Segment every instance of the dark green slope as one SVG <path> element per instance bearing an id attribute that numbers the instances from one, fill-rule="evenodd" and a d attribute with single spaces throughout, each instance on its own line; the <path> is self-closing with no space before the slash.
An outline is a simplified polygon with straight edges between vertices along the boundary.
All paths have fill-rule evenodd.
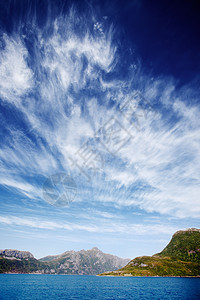
<path id="1" fill-rule="evenodd" d="M 41 262 L 34 258 L 25 259 L 17 260 L 13 260 L 6 258 L 4 258 L 0 257 L 0 273 L 40 273 L 43 269 L 47 269 L 48 267 L 45 263 L 41 263 Z"/>
<path id="2" fill-rule="evenodd" d="M 161 253 L 157 255 L 164 256 L 168 256 L 185 261 L 189 261 L 200 262 L 200 230 L 198 230 L 193 228 L 183 231 L 179 231 L 174 234 L 170 242 L 164 249 Z"/>
<path id="3" fill-rule="evenodd" d="M 176 232 L 167 246 L 165 247 L 163 251 L 159 253 L 152 256 L 146 256 L 138 257 L 132 260 L 123 268 L 116 271 L 104 273 L 99 275 L 114 276 L 200 276 L 200 229 L 193 228 L 185 230 Z"/>

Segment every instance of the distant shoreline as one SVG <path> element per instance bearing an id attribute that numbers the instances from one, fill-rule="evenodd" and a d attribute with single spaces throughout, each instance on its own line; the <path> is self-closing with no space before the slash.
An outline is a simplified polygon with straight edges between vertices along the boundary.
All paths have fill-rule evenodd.
<path id="1" fill-rule="evenodd" d="M 125 278 L 200 278 L 200 276 L 127 276 L 111 275 L 96 275 L 94 276 L 103 277 L 116 277 L 120 278 L 118 277 Z"/>
<path id="2" fill-rule="evenodd" d="M 104 275 L 82 274 L 53 274 L 35 273 L 0 273 L 1 276 L 1 274 L 8 275 L 46 275 L 69 276 L 90 276 L 105 277 L 109 277 L 126 278 L 200 278 L 200 276 L 127 276 L 109 275 Z"/>

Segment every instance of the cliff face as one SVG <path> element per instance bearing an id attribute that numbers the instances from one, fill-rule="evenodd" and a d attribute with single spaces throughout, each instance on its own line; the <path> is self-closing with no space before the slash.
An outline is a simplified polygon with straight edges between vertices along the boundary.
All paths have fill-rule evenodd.
<path id="1" fill-rule="evenodd" d="M 112 272 L 108 272 L 100 275 L 125 276 L 200 276 L 200 230 L 195 228 L 189 228 L 189 229 L 177 231 L 172 237 L 172 238 L 168 245 L 159 253 L 152 256 L 145 256 L 137 257 L 129 262 L 125 267 L 118 270 Z"/>
<path id="2" fill-rule="evenodd" d="M 27 259 L 34 258 L 34 257 L 30 252 L 26 251 L 22 251 L 9 249 L 4 249 L 6 250 L 0 250 L 0 256 L 4 258 L 11 259 Z"/>

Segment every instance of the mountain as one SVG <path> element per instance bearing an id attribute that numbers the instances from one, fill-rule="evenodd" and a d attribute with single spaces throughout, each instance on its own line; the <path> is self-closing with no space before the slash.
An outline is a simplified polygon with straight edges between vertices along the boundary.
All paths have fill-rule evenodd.
<path id="1" fill-rule="evenodd" d="M 99 270 L 107 270 L 105 271 L 115 270 L 116 268 L 120 268 L 127 264 L 130 259 L 123 259 L 109 254 L 105 254 L 97 248 L 95 247 L 90 250 L 72 251 L 63 252 L 63 254 L 55 256 L 48 256 L 39 260 L 42 262 L 48 262 L 48 264 L 51 268 L 53 270 L 58 274 L 75 274 L 84 275 L 88 274 L 95 275 L 103 271 Z"/>
<path id="2" fill-rule="evenodd" d="M 23 251 L 8 249 L 4 250 L 0 250 L 0 273 L 32 273 L 37 272 L 35 273 L 40 273 L 42 269 L 46 267 L 45 265 L 40 262 L 36 259 L 34 257 L 31 253 L 27 251 Z"/>
<path id="3" fill-rule="evenodd" d="M 34 258 L 34 257 L 31 253 L 27 251 L 23 251 L 8 249 L 4 250 L 0 250 L 0 257 L 9 259 L 13 260 L 11 259 L 27 259 Z"/>
<path id="4" fill-rule="evenodd" d="M 200 229 L 193 228 L 189 228 L 189 229 L 177 231 L 172 237 L 172 238 L 168 245 L 159 253 L 152 256 L 145 256 L 137 257 L 129 262 L 126 266 L 116 271 L 111 272 L 107 272 L 99 275 L 108 276 L 196 276 L 200 277 Z"/>
<path id="5" fill-rule="evenodd" d="M 12 250 L 8 249 L 4 250 L 0 250 L 0 273 L 31 273 L 54 274 L 66 274 L 89 275 L 95 275 L 99 273 L 108 271 L 112 271 L 118 268 L 121 268 L 127 264 L 130 259 L 123 259 L 113 255 L 104 253 L 95 247 L 90 250 L 72 251 L 67 251 L 62 254 L 53 256 L 49 256 L 42 258 L 39 260 L 35 259 L 33 255 L 29 252 L 25 251 Z"/>

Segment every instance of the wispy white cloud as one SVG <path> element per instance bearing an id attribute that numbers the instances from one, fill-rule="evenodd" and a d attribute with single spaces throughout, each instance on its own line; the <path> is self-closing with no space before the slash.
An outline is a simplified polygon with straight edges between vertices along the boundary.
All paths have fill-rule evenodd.
<path id="1" fill-rule="evenodd" d="M 150 232 L 153 234 L 157 234 L 161 233 L 166 234 L 170 234 L 174 232 L 177 228 L 173 226 L 157 224 L 148 225 L 138 224 L 130 224 L 126 225 L 126 224 L 110 222 L 105 225 L 99 224 L 100 225 L 88 224 L 87 225 L 81 224 L 69 223 L 64 223 L 52 221 L 47 221 L 39 219 L 33 218 L 24 218 L 12 216 L 0 216 L 0 223 L 9 225 L 13 225 L 29 227 L 33 228 L 40 229 L 56 230 L 61 229 L 69 231 L 81 231 L 97 233 L 119 233 L 130 234 L 134 233 L 136 235 L 142 235 Z"/>
<path id="2" fill-rule="evenodd" d="M 29 91 L 30 91 L 33 86 L 33 73 L 30 69 L 27 64 L 27 60 L 28 52 L 26 48 L 23 44 L 18 36 L 11 38 L 4 34 L 5 49 L 1 52 L 0 63 L 0 96 L 7 101 L 16 103 L 20 97 L 24 95 Z"/>
<path id="3" fill-rule="evenodd" d="M 196 217 L 200 215 L 198 194 L 200 187 L 199 174 L 200 170 L 199 157 L 200 153 L 199 149 L 200 139 L 199 130 L 200 126 L 197 116 L 199 112 L 198 107 L 190 107 L 176 99 L 173 105 L 180 116 L 180 120 L 173 125 L 165 123 L 165 119 L 160 118 L 160 115 L 154 115 L 152 119 L 148 120 L 144 120 L 143 130 L 137 133 L 134 139 L 120 151 L 119 156 L 126 164 L 125 168 L 121 169 L 116 166 L 108 170 L 108 178 L 119 181 L 125 187 L 130 186 L 134 183 L 140 182 L 140 186 L 148 186 L 149 188 L 140 190 L 134 197 L 134 190 L 131 199 L 123 201 L 119 200 L 121 205 L 135 205 L 148 211 L 156 211 L 160 213 L 175 215 L 181 217 L 191 216 Z M 178 108 L 180 104 L 180 111 Z"/>
<path id="4" fill-rule="evenodd" d="M 1 99 L 10 105 L 23 116 L 23 120 L 29 130 L 15 128 L 10 119 L 5 126 L 10 133 L 1 146 L 0 153 L 1 167 L 0 184 L 14 188 L 31 198 L 41 197 L 40 189 L 35 185 L 26 181 L 26 176 L 48 176 L 61 170 L 69 173 L 77 179 L 79 186 L 79 196 L 76 200 L 90 201 L 102 203 L 112 203 L 119 207 L 127 206 L 138 207 L 149 212 L 157 212 L 182 217 L 200 217 L 200 207 L 198 197 L 200 190 L 200 132 L 199 109 L 198 105 L 189 105 L 184 97 L 184 93 L 177 89 L 172 79 L 162 78 L 153 80 L 144 74 L 141 67 L 133 70 L 131 79 L 120 79 L 113 75 L 112 71 L 117 69 L 117 64 L 119 57 L 112 39 L 113 35 L 112 29 L 105 31 L 103 25 L 94 21 L 94 32 L 87 31 L 80 37 L 71 26 L 75 17 L 71 11 L 68 20 L 60 18 L 54 22 L 51 35 L 46 38 L 38 28 L 35 33 L 38 37 L 36 46 L 33 51 L 34 63 L 30 63 L 29 53 L 22 38 L 18 35 L 12 37 L 4 36 L 5 45 L 0 61 L 0 75 Z M 91 139 L 103 157 L 104 167 L 92 183 L 79 179 L 83 174 L 79 175 L 79 170 L 70 164 L 69 158 L 73 157 L 82 144 Z M 95 132 L 105 124 L 113 115 L 123 127 L 133 135 L 130 141 L 113 157 L 95 138 Z M 154 113 L 147 108 L 145 115 L 140 108 L 136 111 L 139 115 L 140 131 L 135 126 L 128 126 L 128 122 L 118 110 L 116 105 L 133 100 L 136 89 L 132 86 L 141 86 L 141 91 L 144 97 L 151 103 L 157 103 L 158 110 Z M 188 86 L 188 94 L 193 95 L 192 89 Z M 106 80 L 105 74 L 111 74 L 110 79 Z M 90 184 L 93 188 L 93 194 L 90 195 Z M 125 136 L 125 132 L 121 132 L 121 138 Z"/>

